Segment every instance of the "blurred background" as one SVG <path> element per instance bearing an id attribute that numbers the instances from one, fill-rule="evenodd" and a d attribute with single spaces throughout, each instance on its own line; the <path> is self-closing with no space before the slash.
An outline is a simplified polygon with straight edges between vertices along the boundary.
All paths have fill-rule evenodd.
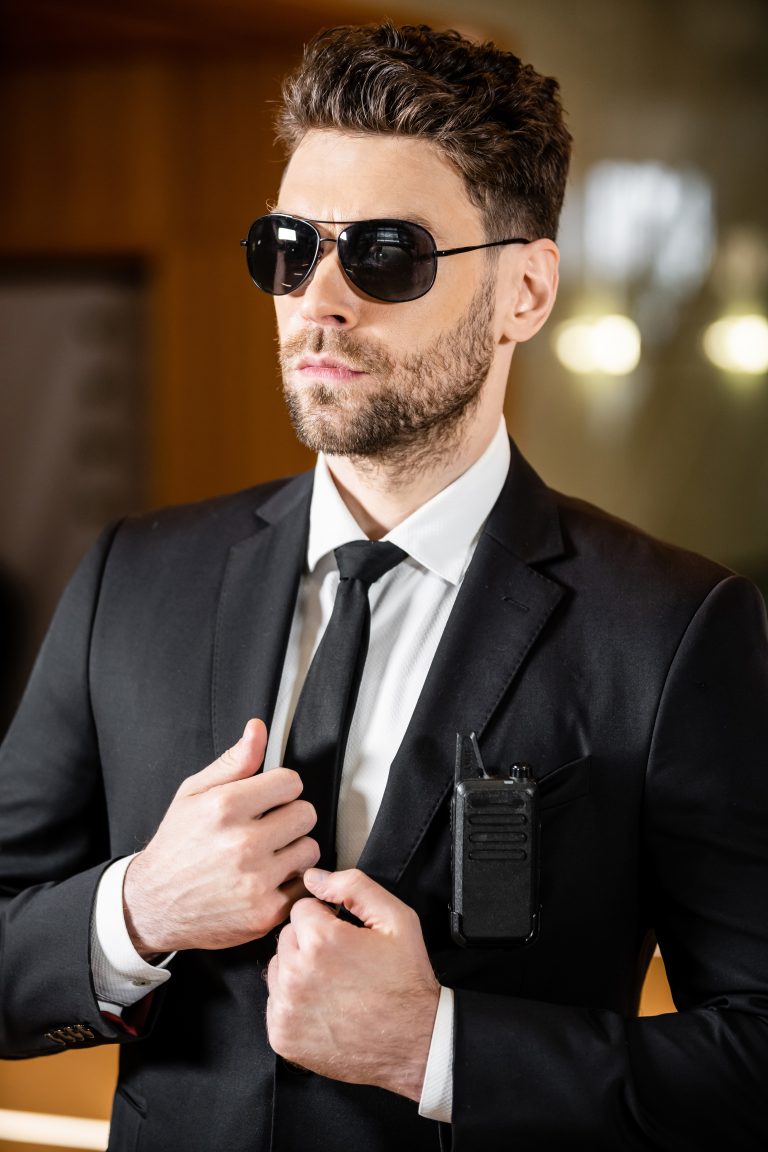
<path id="1" fill-rule="evenodd" d="M 560 239 L 563 254 L 561 296 L 548 328 L 516 353 L 508 401 L 508 428 L 549 483 L 601 505 L 664 538 L 706 553 L 768 585 L 768 149 L 768 16 L 764 0 L 490 0 L 378 4 L 292 0 L 3 0 L 0 20 L 0 732 L 10 714 L 63 583 L 104 522 L 124 513 L 228 491 L 312 465 L 293 437 L 279 393 L 271 303 L 249 283 L 239 240 L 276 190 L 282 159 L 271 139 L 271 114 L 282 74 L 297 62 L 303 42 L 320 27 L 382 18 L 454 27 L 509 48 L 561 82 L 576 152 Z M 0 1148 L 103 1147 L 115 1054 L 96 1050 L 40 1062 L 0 1063 Z M 669 1008 L 660 962 L 655 962 L 643 1010 Z M 56 1113 L 35 1127 L 20 1113 Z M 70 1128 L 65 1116 L 90 1118 L 90 1126 Z"/>

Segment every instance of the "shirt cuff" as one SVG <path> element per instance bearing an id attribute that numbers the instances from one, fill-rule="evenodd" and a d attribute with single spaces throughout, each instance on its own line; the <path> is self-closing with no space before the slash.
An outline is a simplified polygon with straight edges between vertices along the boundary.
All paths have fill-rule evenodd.
<path id="1" fill-rule="evenodd" d="M 134 855 L 115 861 L 104 873 L 98 886 L 91 929 L 90 957 L 94 988 L 101 1010 L 119 1015 L 123 1009 L 136 1003 L 169 979 L 171 974 L 166 967 L 175 953 L 167 955 L 157 967 L 147 963 L 134 948 L 126 926 L 123 905 L 123 884 L 126 871 Z"/>
<path id="2" fill-rule="evenodd" d="M 422 1093 L 419 1105 L 419 1114 L 430 1119 L 450 1124 L 452 1115 L 453 1045 L 454 998 L 452 989 L 441 987 L 439 999 L 428 1057 Z"/>

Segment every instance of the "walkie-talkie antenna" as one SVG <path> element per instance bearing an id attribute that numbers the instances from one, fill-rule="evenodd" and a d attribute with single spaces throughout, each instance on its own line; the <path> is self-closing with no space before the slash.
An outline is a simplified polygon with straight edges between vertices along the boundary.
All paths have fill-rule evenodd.
<path id="1" fill-rule="evenodd" d="M 469 737 L 474 754 L 475 762 L 476 766 L 481 777 L 485 779 L 491 779 L 492 777 L 485 768 L 480 751 L 476 735 L 473 730 Z"/>
<path id="2" fill-rule="evenodd" d="M 492 777 L 485 768 L 476 735 L 473 730 L 467 737 L 457 733 L 455 772 L 455 784 L 458 785 L 463 779 L 474 778 L 491 779 Z"/>

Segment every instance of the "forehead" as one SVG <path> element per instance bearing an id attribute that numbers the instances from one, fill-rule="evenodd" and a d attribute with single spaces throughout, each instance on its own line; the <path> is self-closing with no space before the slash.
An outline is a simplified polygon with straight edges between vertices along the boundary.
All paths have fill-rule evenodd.
<path id="1" fill-rule="evenodd" d="M 345 222 L 378 217 L 396 217 L 421 222 L 438 232 L 459 227 L 481 232 L 479 211 L 468 199 L 462 178 L 433 144 L 414 138 L 390 135 L 354 135 L 328 130 L 312 130 L 305 136 L 291 158 L 284 173 L 277 206 L 280 210 L 316 220 Z"/>

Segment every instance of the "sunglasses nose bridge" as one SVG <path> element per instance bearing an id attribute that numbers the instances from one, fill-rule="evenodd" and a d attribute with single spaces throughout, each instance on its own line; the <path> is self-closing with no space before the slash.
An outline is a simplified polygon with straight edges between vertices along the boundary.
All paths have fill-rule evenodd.
<path id="1" fill-rule="evenodd" d="M 337 245 L 337 238 L 329 237 L 317 236 L 316 241 L 317 247 L 311 263 L 305 274 L 302 284 L 305 284 L 313 277 L 318 265 L 326 254 L 322 246 L 325 244 Z"/>
<path id="2" fill-rule="evenodd" d="M 318 249 L 315 264 L 325 255 L 325 253 L 322 248 L 323 244 L 338 245 L 338 239 L 333 237 L 324 237 L 320 236 L 318 240 Z"/>
<path id="3" fill-rule="evenodd" d="M 317 242 L 317 250 L 312 265 L 303 282 L 302 286 L 313 280 L 321 261 L 326 255 L 328 250 L 323 250 L 323 244 L 335 246 L 338 260 L 338 267 L 344 280 L 354 285 L 354 279 L 350 275 L 343 257 L 340 243 L 346 236 L 346 229 L 336 237 L 324 236 L 319 236 Z"/>

